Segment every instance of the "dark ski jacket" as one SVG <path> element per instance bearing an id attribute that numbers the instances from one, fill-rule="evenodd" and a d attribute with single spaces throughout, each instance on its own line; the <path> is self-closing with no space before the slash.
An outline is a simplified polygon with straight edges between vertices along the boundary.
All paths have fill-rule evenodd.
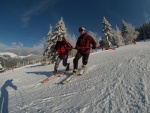
<path id="1" fill-rule="evenodd" d="M 76 47 L 75 47 L 80 53 L 85 54 L 90 54 L 90 50 L 91 46 L 92 43 L 92 48 L 96 48 L 96 43 L 94 39 L 89 35 L 86 33 L 82 34 L 78 39 L 76 45 Z"/>
<path id="2" fill-rule="evenodd" d="M 55 47 L 56 52 L 57 50 L 58 55 L 63 57 L 68 56 L 68 51 L 71 51 L 73 48 L 71 44 L 64 39 L 62 40 L 64 41 L 57 41 Z"/>

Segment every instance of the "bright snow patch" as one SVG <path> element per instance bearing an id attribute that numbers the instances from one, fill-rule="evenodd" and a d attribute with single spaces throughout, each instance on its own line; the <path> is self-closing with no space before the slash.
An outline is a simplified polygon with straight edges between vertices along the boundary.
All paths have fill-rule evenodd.
<path id="1" fill-rule="evenodd" d="M 10 52 L 0 52 L 0 55 L 8 55 L 13 58 L 15 57 L 19 57 L 15 54 Z"/>

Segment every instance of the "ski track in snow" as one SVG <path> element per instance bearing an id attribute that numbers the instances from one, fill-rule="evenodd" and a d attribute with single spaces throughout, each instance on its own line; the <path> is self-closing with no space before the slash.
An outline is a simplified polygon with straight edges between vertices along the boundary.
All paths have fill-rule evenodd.
<path id="1" fill-rule="evenodd" d="M 9 93 L 9 112 L 12 113 L 150 113 L 150 53 L 149 49 L 150 42 L 139 42 L 135 45 L 130 45 L 119 48 L 113 51 L 113 50 L 102 51 L 100 50 L 90 55 L 87 71 L 81 76 L 75 76 L 68 84 L 64 85 L 60 85 L 59 83 L 66 78 L 69 74 L 62 77 L 55 77 L 47 83 L 43 84 L 37 85 L 36 84 L 46 78 L 52 73 L 54 64 L 47 66 L 31 66 L 29 69 L 29 66 L 18 69 L 13 72 L 7 72 L 1 74 L 0 86 L 2 87 L 5 81 L 11 79 L 15 80 L 13 82 L 17 87 L 16 91 L 9 87 L 7 88 Z M 61 64 L 59 69 L 63 70 L 64 68 Z M 70 58 L 71 66 L 73 58 Z M 81 59 L 80 61 L 79 65 L 81 65 Z"/>

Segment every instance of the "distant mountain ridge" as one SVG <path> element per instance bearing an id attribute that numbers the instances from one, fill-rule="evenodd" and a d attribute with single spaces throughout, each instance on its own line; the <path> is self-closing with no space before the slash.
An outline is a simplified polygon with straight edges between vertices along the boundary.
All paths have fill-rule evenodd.
<path id="1" fill-rule="evenodd" d="M 14 53 L 10 52 L 0 52 L 0 57 L 5 57 L 6 55 L 11 57 L 12 58 L 16 58 L 21 59 L 32 56 L 34 55 L 32 54 L 25 56 L 19 56 Z"/>
<path id="2" fill-rule="evenodd" d="M 19 67 L 26 65 L 36 63 L 34 62 L 39 62 L 41 58 L 41 55 L 30 54 L 30 55 L 25 56 L 21 56 L 14 54 L 16 53 L 10 52 L 0 52 L 0 61 L 2 66 L 7 70 L 7 69 L 11 69 L 12 66 Z"/>

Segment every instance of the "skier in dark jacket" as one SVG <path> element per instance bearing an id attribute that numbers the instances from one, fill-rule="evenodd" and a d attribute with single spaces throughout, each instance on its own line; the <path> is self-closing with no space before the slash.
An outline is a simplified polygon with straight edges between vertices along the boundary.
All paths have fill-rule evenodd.
<path id="1" fill-rule="evenodd" d="M 68 55 L 68 51 L 71 51 L 73 48 L 71 44 L 64 39 L 62 35 L 60 35 L 59 34 L 58 39 L 55 46 L 55 50 L 57 51 L 58 55 L 54 68 L 54 74 L 58 73 L 57 72 L 58 66 L 59 68 L 59 62 L 60 64 L 61 60 L 63 60 L 62 64 L 64 64 L 62 65 L 66 67 L 66 71 L 69 70 L 69 63 L 67 63 Z"/>
<path id="2" fill-rule="evenodd" d="M 76 54 L 74 59 L 73 60 L 74 68 L 73 73 L 77 73 L 78 69 L 78 61 L 82 56 L 82 65 L 83 63 L 82 67 L 86 67 L 86 65 L 87 65 L 90 52 L 91 45 L 92 43 L 92 49 L 96 49 L 96 43 L 94 39 L 89 35 L 87 34 L 84 27 L 81 27 L 79 28 L 80 36 L 77 41 L 75 49 L 77 49 L 77 54 Z"/>

